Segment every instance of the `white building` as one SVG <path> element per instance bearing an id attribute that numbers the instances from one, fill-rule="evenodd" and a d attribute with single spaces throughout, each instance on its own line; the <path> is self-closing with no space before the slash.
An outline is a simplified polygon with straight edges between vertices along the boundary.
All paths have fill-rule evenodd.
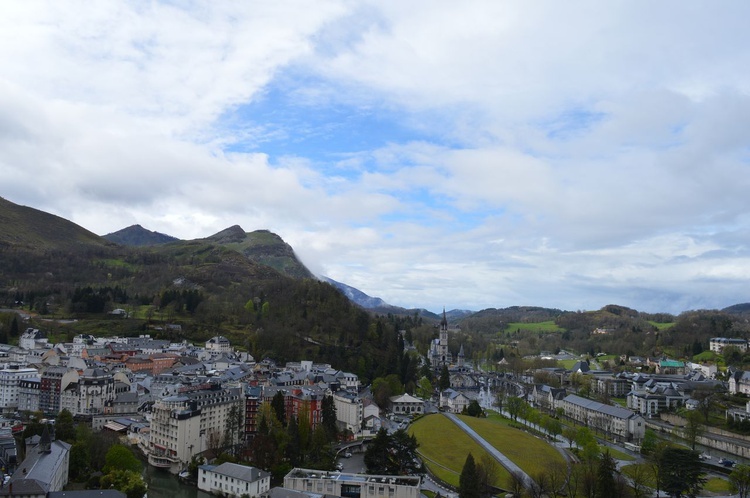
<path id="1" fill-rule="evenodd" d="M 225 429 L 228 425 L 233 406 L 242 413 L 244 412 L 244 399 L 239 388 L 222 388 L 217 384 L 198 386 L 194 388 L 182 388 L 178 395 L 160 399 L 153 405 L 148 452 L 148 461 L 150 465 L 176 473 L 186 467 L 194 455 L 202 452 L 218 443 L 223 438 Z M 237 437 L 243 433 L 243 427 L 240 423 Z"/>
<path id="2" fill-rule="evenodd" d="M 18 409 L 19 393 L 19 385 L 21 380 L 36 379 L 40 378 L 38 371 L 33 368 L 27 368 L 12 366 L 0 370 L 0 406 L 6 411 L 14 411 Z"/>
<path id="3" fill-rule="evenodd" d="M 467 396 L 462 393 L 449 388 L 440 393 L 439 404 L 440 408 L 443 408 L 453 413 L 461 413 L 467 408 L 471 401 Z"/>
<path id="4" fill-rule="evenodd" d="M 198 489 L 216 495 L 231 497 L 247 496 L 254 498 L 270 490 L 270 474 L 257 468 L 227 462 L 217 466 L 213 465 L 203 465 L 199 466 Z"/>
<path id="5" fill-rule="evenodd" d="M 69 454 L 71 445 L 61 441 L 52 441 L 46 427 L 37 445 L 27 450 L 26 458 L 18 465 L 8 484 L 0 488 L 0 496 L 4 495 L 22 498 L 46 498 L 48 492 L 61 491 L 68 482 L 69 468 Z"/>
<path id="6" fill-rule="evenodd" d="M 645 433 L 645 421 L 643 417 L 631 410 L 621 407 L 608 405 L 575 395 L 568 395 L 563 400 L 561 404 L 566 416 L 582 424 L 605 432 L 626 441 L 640 441 Z"/>
<path id="7" fill-rule="evenodd" d="M 710 350 L 717 353 L 721 353 L 725 347 L 730 346 L 736 347 L 742 352 L 746 352 L 748 348 L 748 341 L 744 339 L 734 338 L 715 337 L 710 339 L 709 346 L 710 344 Z"/>
<path id="8" fill-rule="evenodd" d="M 215 336 L 208 340 L 205 344 L 205 348 L 211 357 L 218 356 L 224 354 L 229 354 L 233 352 L 233 348 L 229 340 L 222 336 Z"/>
<path id="9" fill-rule="evenodd" d="M 353 434 L 356 437 L 360 435 L 362 430 L 364 417 L 363 401 L 358 395 L 347 391 L 341 390 L 333 394 L 334 405 L 336 410 L 337 421 Z"/>
<path id="10" fill-rule="evenodd" d="M 391 410 L 394 414 L 401 415 L 424 414 L 424 401 L 420 399 L 405 393 L 406 394 L 390 397 L 391 406 Z"/>
<path id="11" fill-rule="evenodd" d="M 343 497 L 376 498 L 419 498 L 421 480 L 420 476 L 387 476 L 343 473 L 330 473 L 325 471 L 295 468 L 284 477 L 284 488 L 309 494 L 336 496 Z"/>

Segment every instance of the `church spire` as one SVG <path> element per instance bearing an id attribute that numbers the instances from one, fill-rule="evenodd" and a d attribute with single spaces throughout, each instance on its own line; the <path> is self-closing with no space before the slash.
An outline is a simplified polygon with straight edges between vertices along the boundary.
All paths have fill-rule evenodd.
<path id="1" fill-rule="evenodd" d="M 39 453 L 51 453 L 51 439 L 49 431 L 49 425 L 45 424 L 43 431 L 38 444 L 38 449 Z"/>
<path id="2" fill-rule="evenodd" d="M 447 323 L 448 325 L 447 319 L 445 307 L 444 306 L 443 313 L 443 314 L 441 322 L 441 326 L 442 326 L 445 328 L 447 328 Z"/>

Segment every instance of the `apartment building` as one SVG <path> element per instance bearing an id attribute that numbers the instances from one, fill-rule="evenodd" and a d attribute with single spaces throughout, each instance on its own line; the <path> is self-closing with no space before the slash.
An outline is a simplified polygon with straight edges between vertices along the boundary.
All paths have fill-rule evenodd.
<path id="1" fill-rule="evenodd" d="M 218 384 L 203 384 L 198 386 L 184 387 L 178 395 L 161 398 L 153 405 L 148 452 L 148 461 L 150 465 L 177 473 L 189 463 L 194 455 L 207 450 L 223 437 L 225 429 L 229 425 L 230 413 L 233 407 L 242 412 L 245 400 L 240 388 L 223 388 Z"/>

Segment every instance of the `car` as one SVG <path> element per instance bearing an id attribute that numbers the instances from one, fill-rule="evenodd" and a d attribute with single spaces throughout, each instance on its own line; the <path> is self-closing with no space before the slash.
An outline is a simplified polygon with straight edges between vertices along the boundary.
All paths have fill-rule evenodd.
<path id="1" fill-rule="evenodd" d="M 343 469 L 343 464 L 340 462 L 339 461 L 336 465 L 336 468 L 338 471 L 342 471 Z"/>
<path id="2" fill-rule="evenodd" d="M 724 466 L 727 467 L 733 467 L 735 464 L 736 463 L 732 460 L 728 459 L 721 459 L 719 463 Z"/>
<path id="3" fill-rule="evenodd" d="M 350 458 L 352 457 L 352 453 L 348 452 L 345 452 L 342 456 L 345 458 Z"/>

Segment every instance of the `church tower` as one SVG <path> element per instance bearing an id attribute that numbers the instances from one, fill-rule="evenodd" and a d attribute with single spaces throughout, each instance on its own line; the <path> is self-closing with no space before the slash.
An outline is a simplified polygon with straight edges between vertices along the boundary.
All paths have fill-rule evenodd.
<path id="1" fill-rule="evenodd" d="M 444 308 L 442 319 L 440 323 L 439 333 L 439 337 L 432 342 L 430 350 L 430 358 L 433 369 L 434 368 L 442 367 L 444 365 L 450 365 L 452 359 L 448 349 L 448 323 L 446 313 Z"/>

